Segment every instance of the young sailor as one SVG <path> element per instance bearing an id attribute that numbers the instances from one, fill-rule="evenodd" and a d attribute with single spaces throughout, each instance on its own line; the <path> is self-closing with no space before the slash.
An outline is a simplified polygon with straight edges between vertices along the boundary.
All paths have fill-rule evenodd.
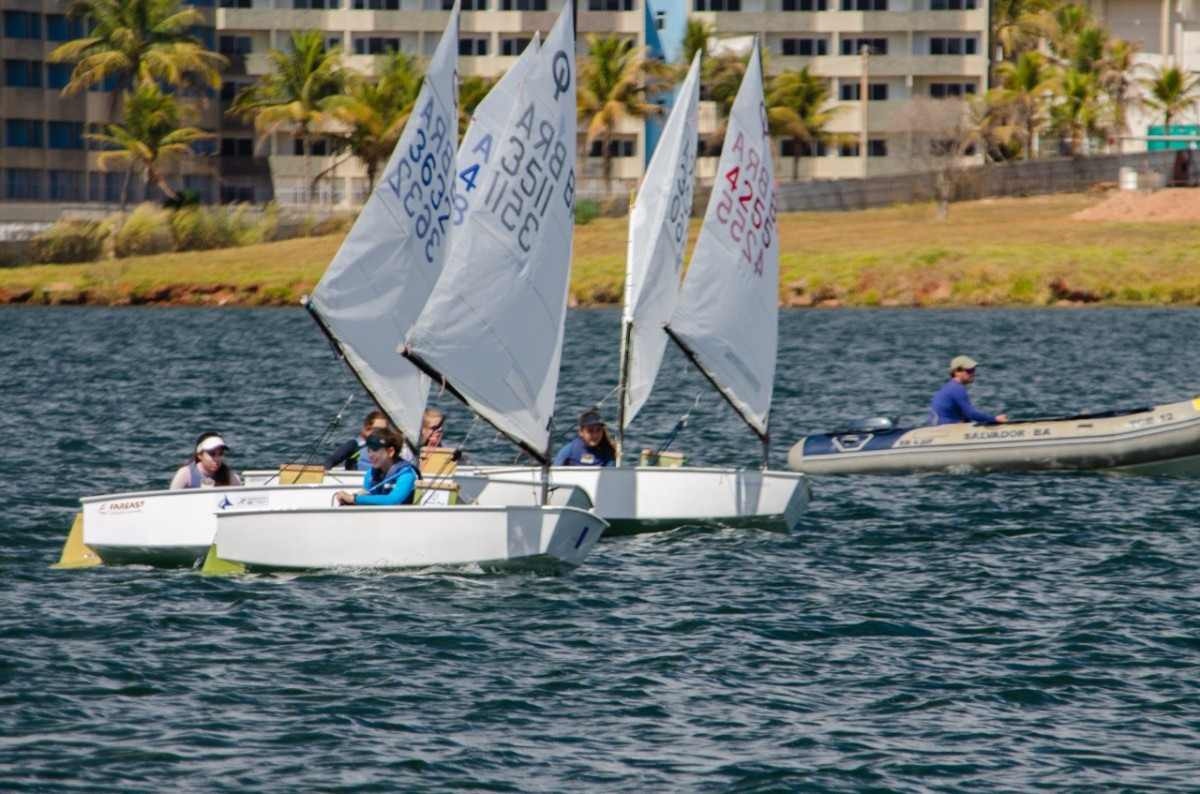
<path id="1" fill-rule="evenodd" d="M 192 460 L 177 470 L 169 486 L 170 490 L 223 486 L 238 486 L 242 484 L 240 479 L 225 462 L 225 456 L 229 449 L 220 435 L 212 431 L 201 434 L 196 440 Z"/>
<path id="2" fill-rule="evenodd" d="M 608 435 L 605 425 L 598 412 L 594 410 L 588 410 L 580 414 L 578 436 L 559 450 L 553 461 L 554 466 L 612 466 L 615 462 L 615 447 Z"/>
<path id="3" fill-rule="evenodd" d="M 960 355 L 950 361 L 950 378 L 935 394 L 931 403 L 929 424 L 934 425 L 973 422 L 989 424 L 1008 422 L 1007 416 L 1003 414 L 994 416 L 980 411 L 973 406 L 967 392 L 966 386 L 974 382 L 977 362 L 968 356 Z"/>
<path id="4" fill-rule="evenodd" d="M 420 473 L 412 463 L 402 458 L 403 439 L 398 431 L 386 429 L 373 432 L 366 439 L 365 446 L 371 468 L 364 475 L 363 492 L 338 491 L 334 496 L 338 505 L 396 505 L 413 503 L 416 482 L 420 477 Z"/>
<path id="5" fill-rule="evenodd" d="M 365 471 L 371 467 L 365 451 L 366 438 L 374 431 L 387 429 L 389 424 L 385 414 L 380 410 L 373 410 L 364 419 L 361 431 L 356 437 L 345 442 L 337 447 L 326 459 L 324 463 L 324 468 L 328 470 L 344 463 L 345 470 L 356 470 Z"/>

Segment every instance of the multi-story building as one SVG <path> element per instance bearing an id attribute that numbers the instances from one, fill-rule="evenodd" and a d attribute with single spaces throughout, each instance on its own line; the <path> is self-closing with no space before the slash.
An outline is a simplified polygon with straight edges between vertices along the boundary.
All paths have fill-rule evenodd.
<path id="1" fill-rule="evenodd" d="M 1194 75 L 1200 74 L 1200 3 L 1195 0 L 1089 0 L 1088 5 L 1098 21 L 1105 25 L 1111 33 L 1134 44 L 1137 49 L 1137 61 L 1145 67 L 1141 76 L 1151 74 L 1150 70 L 1166 65 L 1175 65 Z M 1139 151 L 1146 148 L 1146 136 L 1150 126 L 1162 124 L 1162 116 L 1137 103 L 1132 103 L 1127 110 L 1127 136 L 1120 147 L 1124 151 Z M 1200 120 L 1194 112 L 1173 121 L 1172 125 L 1196 125 Z"/>
<path id="2" fill-rule="evenodd" d="M 119 202 L 125 176 L 124 171 L 105 171 L 99 167 L 97 148 L 86 140 L 85 133 L 99 131 L 113 118 L 115 103 L 113 80 L 71 97 L 61 94 L 70 77 L 72 65 L 51 63 L 48 55 L 64 42 L 83 36 L 83 23 L 67 16 L 68 0 L 0 0 L 0 164 L 0 199 L 8 205 L 4 220 L 20 220 L 23 214 L 12 209 L 17 202 L 23 205 L 30 220 L 39 219 L 54 207 L 38 206 L 46 203 Z M 216 157 L 189 158 L 177 164 L 172 173 L 175 184 L 195 190 L 206 200 L 215 199 L 218 173 Z M 199 96 L 197 125 L 212 129 L 218 123 L 216 103 Z M 193 32 L 208 44 L 216 42 L 210 9 L 204 9 L 206 22 Z M 129 197 L 136 202 L 145 194 L 141 185 L 134 183 Z"/>

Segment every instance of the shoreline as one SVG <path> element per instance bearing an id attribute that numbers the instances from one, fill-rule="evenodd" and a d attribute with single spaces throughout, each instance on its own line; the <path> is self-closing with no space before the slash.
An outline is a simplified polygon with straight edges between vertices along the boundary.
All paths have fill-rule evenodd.
<path id="1" fill-rule="evenodd" d="M 935 220 L 935 208 L 927 204 L 838 213 L 781 213 L 779 306 L 797 308 L 1173 307 L 1200 306 L 1200 223 L 1157 220 L 1130 212 L 1114 218 L 1087 219 L 1131 197 L 1092 193 L 981 200 L 953 204 L 947 221 Z M 314 289 L 342 242 L 342 233 L 222 249 L 170 253 L 84 263 L 0 268 L 0 305 L 185 306 L 229 307 L 292 306 Z M 625 276 L 627 218 L 599 218 L 575 228 L 569 306 L 602 308 L 621 305 Z M 1200 212 L 1200 189 L 1169 197 Z M 693 247 L 701 220 L 692 219 L 688 248 Z"/>

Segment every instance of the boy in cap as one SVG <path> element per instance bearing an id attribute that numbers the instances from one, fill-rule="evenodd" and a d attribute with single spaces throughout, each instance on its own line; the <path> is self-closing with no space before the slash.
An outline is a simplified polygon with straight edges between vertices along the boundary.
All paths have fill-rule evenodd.
<path id="1" fill-rule="evenodd" d="M 971 403 L 966 386 L 974 382 L 977 362 L 968 356 L 960 355 L 953 358 L 950 364 L 950 378 L 934 395 L 931 403 L 929 424 L 934 425 L 973 422 L 989 424 L 1008 422 L 1008 417 L 1004 414 L 994 416 L 978 410 Z"/>
<path id="2" fill-rule="evenodd" d="M 615 447 L 608 435 L 603 421 L 598 411 L 590 409 L 580 414 L 578 436 L 559 450 L 552 463 L 556 466 L 612 466 L 615 462 Z"/>

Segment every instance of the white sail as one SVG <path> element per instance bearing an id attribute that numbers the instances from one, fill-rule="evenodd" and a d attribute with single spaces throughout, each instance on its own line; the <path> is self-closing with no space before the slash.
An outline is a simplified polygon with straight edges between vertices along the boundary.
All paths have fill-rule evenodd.
<path id="1" fill-rule="evenodd" d="M 698 51 L 676 98 L 675 103 L 648 167 L 630 217 L 624 314 L 623 319 L 630 327 L 626 354 L 628 361 L 625 388 L 624 425 L 628 426 L 651 393 L 668 339 L 663 329 L 675 306 L 679 294 L 680 271 L 686 245 L 694 184 L 698 134 L 699 75 L 700 55 Z"/>
<path id="2" fill-rule="evenodd" d="M 754 430 L 765 438 L 774 380 L 778 338 L 779 245 L 776 224 L 776 201 L 771 147 L 763 91 L 759 48 L 755 47 L 731 112 L 713 189 L 690 266 L 668 330 Z"/>
<path id="3" fill-rule="evenodd" d="M 395 351 L 417 318 L 442 271 L 450 232 L 457 132 L 457 90 L 456 81 L 459 13 L 457 2 L 431 61 L 412 113 L 387 164 L 354 225 L 315 290 L 309 305 L 340 347 L 350 365 L 376 401 L 414 444 L 418 438 L 428 391 L 428 379 Z"/>
<path id="4" fill-rule="evenodd" d="M 453 223 L 455 227 L 461 227 L 474 207 L 478 206 L 488 175 L 501 141 L 500 137 L 518 100 L 521 87 L 535 65 L 540 47 L 540 32 L 535 32 L 534 37 L 513 65 L 489 91 L 476 107 L 459 147 L 457 159 L 457 177 L 453 200 L 454 208 Z M 462 236 L 454 234 L 451 241 L 452 248 Z"/>
<path id="5" fill-rule="evenodd" d="M 408 338 L 406 353 L 440 377 L 481 416 L 532 453 L 544 455 L 548 445 L 561 353 L 571 253 L 575 180 L 576 82 L 571 3 L 567 3 L 542 47 L 507 120 L 487 179 L 479 187 L 478 203 L 457 233 L 466 238 L 455 243 L 442 278 Z"/>

